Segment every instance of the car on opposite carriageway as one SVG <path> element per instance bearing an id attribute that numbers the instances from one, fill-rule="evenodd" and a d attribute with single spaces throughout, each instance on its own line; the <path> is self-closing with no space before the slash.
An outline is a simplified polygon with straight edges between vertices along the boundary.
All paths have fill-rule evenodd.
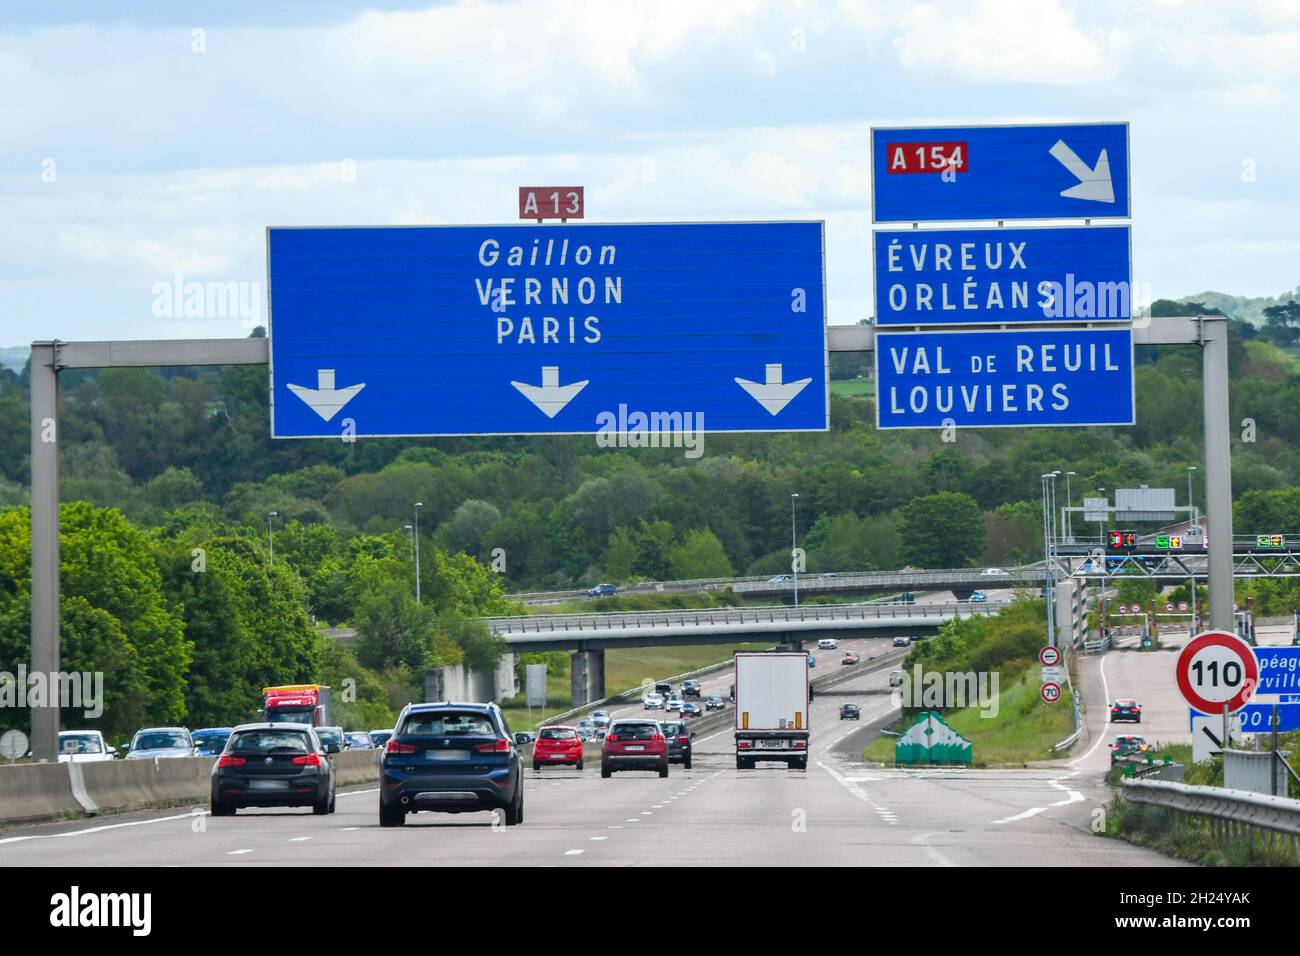
<path id="1" fill-rule="evenodd" d="M 507 827 L 523 823 L 523 762 L 502 713 L 495 703 L 445 703 L 408 704 L 399 715 L 394 736 L 388 740 L 381 758 L 379 815 L 381 827 L 403 826 L 407 814 L 422 811 L 459 813 L 486 810 L 502 810 Z"/>
<path id="2" fill-rule="evenodd" d="M 154 759 L 192 757 L 196 753 L 191 733 L 185 727 L 157 727 L 141 729 L 137 732 L 128 747 L 127 759 Z"/>
<path id="3" fill-rule="evenodd" d="M 233 729 L 229 727 L 221 728 L 205 728 L 193 731 L 191 735 L 197 756 L 217 756 L 223 751 Z"/>

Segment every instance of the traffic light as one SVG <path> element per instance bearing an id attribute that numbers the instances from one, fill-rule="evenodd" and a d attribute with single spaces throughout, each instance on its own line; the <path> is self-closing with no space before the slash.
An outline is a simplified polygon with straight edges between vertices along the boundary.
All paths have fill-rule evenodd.
<path id="1" fill-rule="evenodd" d="M 1123 550 L 1136 548 L 1138 543 L 1138 536 L 1136 531 L 1109 531 L 1107 534 L 1107 546 L 1109 550 Z"/>

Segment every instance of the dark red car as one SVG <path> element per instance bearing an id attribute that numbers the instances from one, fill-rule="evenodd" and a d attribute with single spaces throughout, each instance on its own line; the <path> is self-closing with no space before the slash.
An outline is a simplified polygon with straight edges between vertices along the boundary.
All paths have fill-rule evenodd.
<path id="1" fill-rule="evenodd" d="M 567 725 L 545 726 L 539 730 L 532 752 L 533 769 L 539 773 L 543 766 L 558 765 L 567 765 L 576 766 L 579 771 L 584 769 L 584 758 L 583 742 L 575 728 Z"/>
<path id="2" fill-rule="evenodd" d="M 658 722 L 644 719 L 626 719 L 613 721 L 603 742 L 601 772 L 602 778 L 608 778 L 616 770 L 657 770 L 660 777 L 665 778 L 669 775 L 669 756 L 668 745 L 662 728 Z"/>

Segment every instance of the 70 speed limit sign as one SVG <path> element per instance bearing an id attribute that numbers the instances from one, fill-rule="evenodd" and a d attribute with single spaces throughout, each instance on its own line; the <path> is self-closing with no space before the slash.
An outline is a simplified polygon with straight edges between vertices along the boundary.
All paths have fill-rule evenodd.
<path id="1" fill-rule="evenodd" d="M 1181 693 L 1192 708 L 1205 714 L 1218 715 L 1235 712 L 1249 702 L 1259 685 L 1259 665 L 1253 647 L 1232 632 L 1208 631 L 1198 635 L 1187 644 L 1181 652 L 1176 665 L 1176 680 Z"/>

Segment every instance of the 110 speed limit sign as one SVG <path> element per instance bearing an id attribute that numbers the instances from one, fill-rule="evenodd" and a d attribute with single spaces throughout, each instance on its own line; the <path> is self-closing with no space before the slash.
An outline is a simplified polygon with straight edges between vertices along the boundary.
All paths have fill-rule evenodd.
<path id="1" fill-rule="evenodd" d="M 1255 693 L 1259 682 L 1259 665 L 1253 647 L 1232 632 L 1208 631 L 1198 635 L 1185 646 L 1178 659 L 1176 667 L 1177 684 L 1186 701 L 1195 710 L 1212 715 L 1235 712 L 1245 705 Z"/>

